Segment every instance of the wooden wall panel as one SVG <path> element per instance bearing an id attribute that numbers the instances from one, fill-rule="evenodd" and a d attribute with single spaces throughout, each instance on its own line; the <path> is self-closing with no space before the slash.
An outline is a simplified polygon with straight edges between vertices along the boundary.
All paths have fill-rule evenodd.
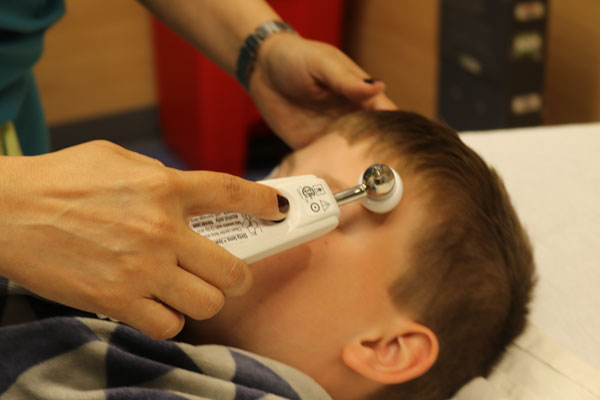
<path id="1" fill-rule="evenodd" d="M 130 0 L 67 0 L 67 15 L 48 31 L 46 38 L 44 55 L 35 70 L 49 124 L 58 124 L 132 110 L 154 105 L 156 101 L 151 33 L 148 13 L 137 2 Z"/>
<path id="2" fill-rule="evenodd" d="M 600 121 L 600 0 L 549 0 L 550 6 L 548 33 L 548 46 L 545 91 L 546 108 L 545 113 L 545 120 L 550 124 L 595 121 Z"/>
<path id="3" fill-rule="evenodd" d="M 416 111 L 431 118 L 435 115 L 437 90 L 437 68 L 438 0 L 349 0 L 347 4 L 348 16 L 346 23 L 346 38 L 345 49 L 353 59 L 375 78 L 383 80 L 387 85 L 387 94 L 401 108 Z"/>

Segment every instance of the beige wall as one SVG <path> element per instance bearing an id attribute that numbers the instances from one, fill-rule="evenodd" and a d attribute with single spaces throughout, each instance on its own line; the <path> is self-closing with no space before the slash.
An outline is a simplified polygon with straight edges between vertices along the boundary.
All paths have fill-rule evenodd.
<path id="1" fill-rule="evenodd" d="M 57 24 L 46 34 L 45 53 L 35 70 L 49 124 L 55 124 L 131 110 L 153 105 L 156 101 L 149 18 L 147 12 L 134 0 L 67 0 L 67 15 Z"/>
<path id="2" fill-rule="evenodd" d="M 437 68 L 438 0 L 349 0 L 348 40 L 346 46 L 351 56 L 371 74 L 387 83 L 389 96 L 402 108 L 418 111 L 430 117 L 435 116 L 437 89 Z M 546 110 L 544 119 L 548 123 L 562 123 L 596 121 L 600 120 L 600 0 L 549 0 L 548 49 L 545 95 Z"/>

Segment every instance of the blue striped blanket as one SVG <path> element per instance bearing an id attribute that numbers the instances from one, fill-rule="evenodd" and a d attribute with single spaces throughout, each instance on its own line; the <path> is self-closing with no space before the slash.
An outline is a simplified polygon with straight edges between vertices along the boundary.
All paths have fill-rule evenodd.
<path id="1" fill-rule="evenodd" d="M 194 346 L 173 341 L 153 340 L 142 333 L 125 325 L 95 318 L 91 315 L 36 298 L 0 276 L 0 399 L 128 399 L 225 399 L 229 400 L 272 399 L 293 399 L 330 400 L 328 394 L 309 377 L 295 369 L 272 360 L 237 349 L 215 345 Z"/>

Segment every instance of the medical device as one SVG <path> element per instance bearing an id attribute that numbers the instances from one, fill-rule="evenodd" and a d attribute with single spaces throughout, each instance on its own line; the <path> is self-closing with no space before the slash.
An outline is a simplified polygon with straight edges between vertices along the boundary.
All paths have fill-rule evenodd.
<path id="1" fill-rule="evenodd" d="M 190 226 L 193 230 L 220 245 L 239 258 L 249 263 L 265 258 L 326 234 L 336 228 L 339 222 L 340 206 L 359 199 L 364 207 L 375 213 L 386 213 L 392 210 L 400 201 L 403 191 L 402 180 L 396 171 L 383 164 L 374 164 L 367 169 L 358 181 L 358 185 L 346 190 L 333 194 L 325 180 L 312 175 L 305 175 L 266 180 L 258 182 L 276 188 L 289 200 L 290 206 L 288 215 L 283 221 L 274 222 L 239 213 L 229 212 L 197 216 L 191 219 Z"/>

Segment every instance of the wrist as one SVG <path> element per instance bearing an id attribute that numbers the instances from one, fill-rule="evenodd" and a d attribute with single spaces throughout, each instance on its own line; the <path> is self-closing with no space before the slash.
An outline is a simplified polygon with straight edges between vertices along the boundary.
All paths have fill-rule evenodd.
<path id="1" fill-rule="evenodd" d="M 264 47 L 264 43 L 274 36 L 282 33 L 297 34 L 295 30 L 291 26 L 284 22 L 279 20 L 272 20 L 261 25 L 252 33 L 247 37 L 240 49 L 237 60 L 236 67 L 236 77 L 240 84 L 247 90 L 249 85 L 250 78 L 255 68 L 259 50 Z"/>
<path id="2" fill-rule="evenodd" d="M 12 252 L 8 250 L 14 247 L 13 239 L 15 235 L 14 230 L 13 217 L 22 207 L 19 201 L 19 197 L 15 195 L 15 191 L 20 190 L 15 186 L 19 184 L 19 173 L 17 163 L 23 157 L 15 156 L 0 156 L 0 249 L 4 249 L 0 253 L 0 276 L 13 280 L 15 280 L 13 266 L 16 264 L 12 258 Z"/>

